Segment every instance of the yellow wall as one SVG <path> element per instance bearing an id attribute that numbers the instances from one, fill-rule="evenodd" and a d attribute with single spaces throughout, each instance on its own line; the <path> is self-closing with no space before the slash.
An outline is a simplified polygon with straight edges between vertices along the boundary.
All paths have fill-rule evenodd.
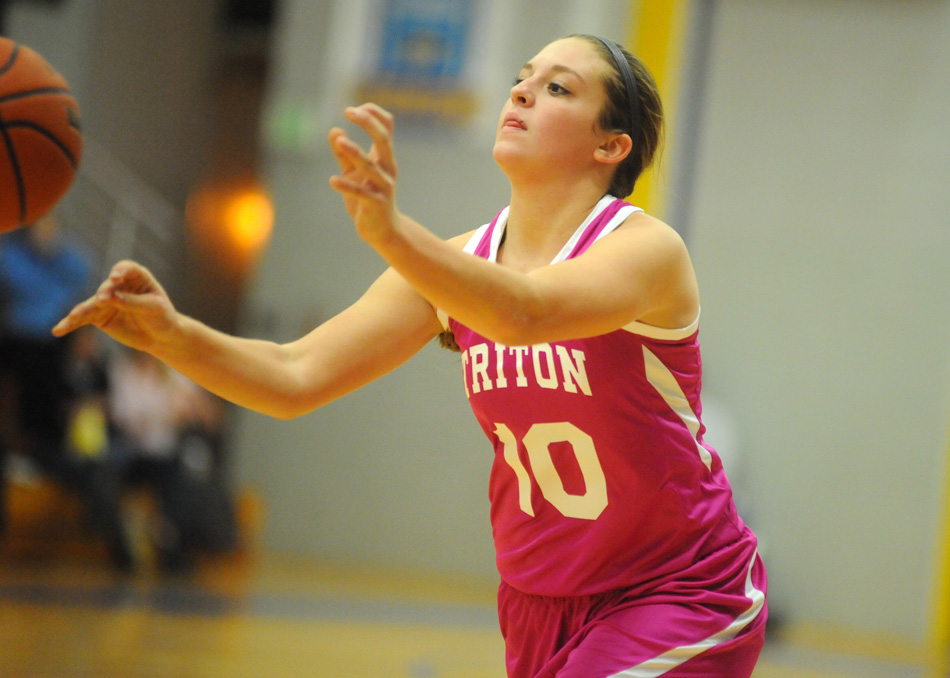
<path id="1" fill-rule="evenodd" d="M 931 645 L 934 656 L 933 677 L 940 678 L 948 675 L 950 660 L 948 653 L 950 649 L 950 517 L 947 512 L 950 508 L 950 434 L 948 434 L 948 444 L 945 473 L 946 477 L 941 526 L 941 533 L 938 537 L 938 550 L 935 571 L 934 598 L 931 625 Z"/>
<path id="2" fill-rule="evenodd" d="M 642 0 L 633 2 L 626 46 L 644 62 L 656 81 L 666 112 L 666 142 L 661 150 L 669 149 L 671 141 L 676 133 L 676 106 L 686 46 L 688 19 L 692 0 Z M 657 217 L 664 218 L 665 193 L 667 189 L 669 167 L 661 154 L 655 161 L 654 166 L 645 171 L 638 181 L 630 201 Z"/>

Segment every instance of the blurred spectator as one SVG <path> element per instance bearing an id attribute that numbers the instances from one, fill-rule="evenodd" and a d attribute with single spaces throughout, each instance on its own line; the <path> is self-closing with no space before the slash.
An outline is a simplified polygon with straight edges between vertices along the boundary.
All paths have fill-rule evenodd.
<path id="1" fill-rule="evenodd" d="M 56 215 L 50 214 L 32 225 L 0 237 L 0 472 L 6 468 L 7 452 L 15 452 L 28 457 L 46 471 L 56 472 L 59 467 L 61 446 L 66 426 L 67 391 L 64 384 L 63 361 L 67 343 L 50 335 L 51 328 L 72 306 L 92 292 L 92 267 L 90 258 L 62 233 Z M 5 522 L 5 497 L 0 495 L 0 532 Z M 0 487 L 5 489 L 5 477 Z"/>
<path id="2" fill-rule="evenodd" d="M 157 492 L 160 512 L 154 543 L 160 568 L 169 572 L 180 572 L 190 568 L 196 550 L 206 547 L 229 549 L 233 540 L 209 533 L 207 522 L 217 510 L 220 516 L 223 481 L 221 477 L 218 438 L 223 415 L 223 406 L 219 400 L 147 353 L 133 352 L 113 362 L 111 375 L 110 410 L 116 433 L 117 458 L 123 487 L 128 484 L 143 484 Z M 221 526 L 211 526 L 229 530 L 233 518 L 225 512 Z"/>
<path id="3" fill-rule="evenodd" d="M 63 480 L 85 500 L 92 526 L 106 538 L 113 564 L 121 571 L 133 571 L 135 564 L 133 549 L 124 526 L 121 498 L 122 493 L 120 468 L 110 422 L 109 397 L 110 392 L 108 358 L 100 343 L 100 335 L 91 326 L 71 335 L 63 367 L 68 397 L 65 438 L 63 445 Z"/>
<path id="4" fill-rule="evenodd" d="M 106 537 L 113 563 L 122 571 L 134 570 L 137 558 L 123 508 L 123 497 L 131 484 L 155 491 L 159 514 L 152 544 L 162 570 L 176 572 L 188 569 L 197 549 L 229 550 L 237 544 L 233 505 L 223 473 L 220 433 L 224 412 L 222 402 L 147 354 L 134 352 L 109 359 L 92 327 L 61 340 L 52 336 L 50 329 L 72 306 L 94 292 L 91 259 L 61 232 L 56 216 L 49 216 L 30 226 L 0 237 L 0 536 L 5 526 L 7 453 L 14 453 L 30 462 L 37 470 L 83 498 L 93 527 Z"/>

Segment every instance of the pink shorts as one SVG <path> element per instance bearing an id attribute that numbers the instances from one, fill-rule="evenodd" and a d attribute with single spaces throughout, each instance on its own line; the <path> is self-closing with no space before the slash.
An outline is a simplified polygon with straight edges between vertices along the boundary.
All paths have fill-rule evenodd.
<path id="1" fill-rule="evenodd" d="M 715 588 L 694 589 L 693 584 L 665 585 L 658 590 L 610 592 L 593 596 L 558 598 L 524 594 L 503 583 L 499 590 L 499 615 L 506 646 L 506 661 L 509 678 L 647 678 L 662 676 L 666 678 L 749 678 L 763 646 L 767 611 L 765 600 L 766 573 L 757 553 L 751 560 L 716 582 Z"/>

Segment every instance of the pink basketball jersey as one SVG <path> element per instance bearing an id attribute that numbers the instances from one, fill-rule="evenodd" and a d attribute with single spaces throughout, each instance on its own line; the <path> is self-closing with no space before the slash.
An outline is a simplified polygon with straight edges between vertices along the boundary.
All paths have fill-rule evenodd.
<path id="1" fill-rule="evenodd" d="M 697 321 L 681 330 L 660 329 L 636 323 L 601 336 L 527 346 L 508 346 L 496 343 L 450 318 L 447 323 L 462 351 L 464 384 L 472 409 L 496 451 L 490 479 L 491 519 L 499 572 L 505 582 L 524 593 L 554 596 L 588 595 L 619 588 L 634 588 L 674 578 L 717 550 L 736 548 L 736 557 L 748 563 L 755 549 L 755 538 L 736 514 L 729 485 L 716 452 L 703 442 L 700 399 L 701 367 Z M 552 264 L 577 256 L 618 227 L 637 208 L 607 195 L 578 229 Z M 494 262 L 507 220 L 507 208 L 474 235 L 466 251 Z"/>

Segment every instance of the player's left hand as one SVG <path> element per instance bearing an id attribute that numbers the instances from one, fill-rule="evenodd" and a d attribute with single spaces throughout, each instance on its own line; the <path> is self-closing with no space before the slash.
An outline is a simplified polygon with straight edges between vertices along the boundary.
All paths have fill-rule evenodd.
<path id="1" fill-rule="evenodd" d="M 367 103 L 358 107 L 346 108 L 345 113 L 347 119 L 361 127 L 373 141 L 368 153 L 349 138 L 343 129 L 336 127 L 331 129 L 328 135 L 329 145 L 340 167 L 340 174 L 330 178 L 330 186 L 343 196 L 345 207 L 353 220 L 359 236 L 371 244 L 391 233 L 397 224 L 397 211 L 395 199 L 395 188 L 397 172 L 393 144 L 393 116 L 387 111 L 374 103 Z"/>

